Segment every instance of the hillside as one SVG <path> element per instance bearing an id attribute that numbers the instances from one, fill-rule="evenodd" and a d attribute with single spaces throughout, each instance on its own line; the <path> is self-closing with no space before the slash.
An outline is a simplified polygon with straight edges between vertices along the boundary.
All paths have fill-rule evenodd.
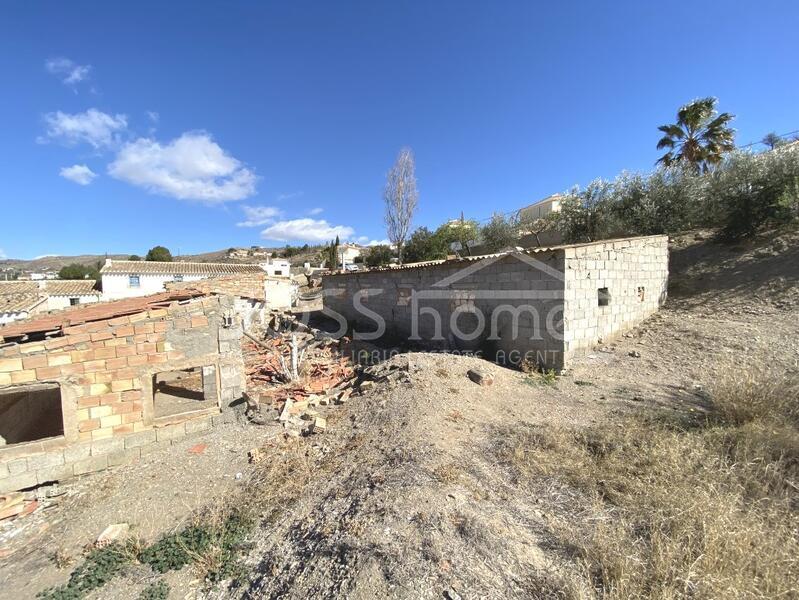
<path id="1" fill-rule="evenodd" d="M 34 259 L 16 259 L 10 258 L 0 259 L 0 271 L 11 269 L 27 272 L 58 271 L 61 267 L 75 263 L 86 265 L 101 263 L 106 259 L 127 260 L 130 254 L 88 254 L 73 256 L 47 256 Z M 247 258 L 237 259 L 228 257 L 228 248 L 204 253 L 182 255 L 174 260 L 201 262 L 244 263 L 251 262 L 259 262 L 263 258 Z M 304 261 L 316 261 L 318 252 L 312 249 L 311 251 L 294 255 L 290 258 L 293 264 L 301 265 Z M 266 252 L 280 253 L 285 249 L 281 247 L 263 248 Z"/>
<path id="2" fill-rule="evenodd" d="M 719 245 L 701 232 L 678 237 L 671 245 L 671 296 L 663 309 L 629 333 L 594 350 L 561 376 L 513 371 L 471 357 L 406 352 L 365 370 L 365 384 L 344 404 L 316 407 L 327 419 L 327 432 L 307 437 L 287 437 L 271 412 L 257 425 L 240 421 L 148 455 L 143 461 L 67 484 L 65 499 L 38 513 L 8 542 L 12 555 L 0 564 L 0 588 L 32 595 L 44 587 L 65 582 L 86 547 L 109 523 L 126 522 L 141 545 L 189 524 L 220 523 L 231 506 L 254 517 L 245 543 L 235 547 L 239 561 L 214 579 L 232 557 L 213 545 L 190 566 L 161 575 L 137 563 L 92 597 L 135 598 L 152 581 L 169 584 L 171 598 L 520 598 L 795 598 L 799 571 L 797 468 L 799 453 L 799 304 L 794 293 L 799 283 L 797 232 L 772 233 L 738 246 Z M 495 385 L 482 388 L 465 375 L 471 367 L 493 372 Z M 246 455 L 255 447 L 260 459 L 248 464 Z"/>

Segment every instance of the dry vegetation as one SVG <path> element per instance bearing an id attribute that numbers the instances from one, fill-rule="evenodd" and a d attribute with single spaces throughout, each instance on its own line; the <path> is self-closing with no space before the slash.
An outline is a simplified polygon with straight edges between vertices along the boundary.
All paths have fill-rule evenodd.
<path id="1" fill-rule="evenodd" d="M 799 396 L 797 382 L 764 368 L 730 369 L 710 394 L 708 412 L 687 420 L 670 417 L 639 417 L 578 431 L 559 428 L 530 428 L 515 431 L 501 442 L 504 458 L 522 483 L 532 484 L 546 477 L 577 491 L 552 527 L 562 551 L 576 562 L 578 575 L 566 576 L 561 583 L 568 597 L 637 598 L 790 598 L 799 595 L 799 514 L 797 510 L 799 471 Z"/>

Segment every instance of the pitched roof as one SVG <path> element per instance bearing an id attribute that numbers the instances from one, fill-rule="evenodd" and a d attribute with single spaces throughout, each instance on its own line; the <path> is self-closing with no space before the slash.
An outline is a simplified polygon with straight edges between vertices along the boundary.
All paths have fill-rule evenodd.
<path id="1" fill-rule="evenodd" d="M 82 280 L 54 280 L 32 281 L 18 281 L 0 282 L 0 296 L 24 294 L 40 295 L 71 296 L 100 295 L 100 291 L 96 289 L 97 281 L 89 279 Z"/>
<path id="2" fill-rule="evenodd" d="M 45 281 L 44 290 L 48 295 L 72 296 L 101 295 L 101 292 L 96 287 L 97 281 L 88 279 L 90 280 L 51 280 Z"/>
<path id="3" fill-rule="evenodd" d="M 120 300 L 82 305 L 73 309 L 55 312 L 12 323 L 0 327 L 0 338 L 7 339 L 23 336 L 27 334 L 58 331 L 65 327 L 89 322 L 100 321 L 116 317 L 139 313 L 148 309 L 166 306 L 175 301 L 185 300 L 204 295 L 201 291 L 189 289 L 169 291 L 142 297 L 128 298 Z"/>
<path id="4" fill-rule="evenodd" d="M 176 274 L 191 275 L 201 275 L 214 276 L 241 273 L 255 273 L 264 271 L 259 265 L 255 264 L 210 263 L 190 262 L 128 261 L 116 260 L 106 260 L 105 265 L 100 269 L 101 274 L 163 274 L 172 275 Z"/>
<path id="5" fill-rule="evenodd" d="M 35 294 L 5 294 L 0 296 L 0 313 L 9 313 L 28 312 L 40 304 L 46 301 L 46 297 Z"/>

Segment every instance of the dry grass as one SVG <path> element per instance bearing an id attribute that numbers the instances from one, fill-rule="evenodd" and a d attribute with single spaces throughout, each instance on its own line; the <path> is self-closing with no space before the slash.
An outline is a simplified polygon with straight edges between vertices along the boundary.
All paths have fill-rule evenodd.
<path id="1" fill-rule="evenodd" d="M 550 478 L 564 481 L 579 492 L 579 503 L 553 527 L 564 548 L 573 549 L 579 573 L 568 585 L 571 597 L 632 598 L 792 598 L 799 597 L 799 429 L 797 421 L 798 396 L 796 382 L 762 368 L 728 373 L 712 391 L 713 409 L 708 418 L 692 425 L 641 418 L 582 431 L 531 429 L 516 432 L 514 441 L 503 446 L 503 455 L 523 482 Z"/>

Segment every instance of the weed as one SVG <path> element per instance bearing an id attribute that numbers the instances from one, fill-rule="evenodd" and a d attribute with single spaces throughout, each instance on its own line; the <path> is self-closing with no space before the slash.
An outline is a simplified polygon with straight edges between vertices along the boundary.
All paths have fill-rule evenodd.
<path id="1" fill-rule="evenodd" d="M 168 600 L 170 588 L 167 583 L 159 580 L 159 581 L 153 583 L 143 589 L 139 596 L 139 600 Z"/>
<path id="2" fill-rule="evenodd" d="M 237 562 L 237 557 L 247 534 L 253 526 L 253 519 L 239 511 L 234 510 L 216 522 L 205 522 L 189 526 L 176 533 L 166 535 L 140 553 L 139 560 L 143 563 L 150 565 L 156 572 L 163 573 L 172 570 L 177 570 L 189 564 L 196 565 L 201 574 L 210 581 L 214 582 L 240 574 Z"/>
<path id="3" fill-rule="evenodd" d="M 733 371 L 723 376 L 712 392 L 713 413 L 701 422 L 686 423 L 637 417 L 623 423 L 577 431 L 560 428 L 532 428 L 512 431 L 513 441 L 501 442 L 501 458 L 515 470 L 521 483 L 548 478 L 564 481 L 580 492 L 575 509 L 555 523 L 554 529 L 563 546 L 576 550 L 580 579 L 571 588 L 592 590 L 593 596 L 609 599 L 654 597 L 661 598 L 740 598 L 793 597 L 799 580 L 798 497 L 795 481 L 799 478 L 798 385 L 775 373 L 753 369 L 747 372 Z"/>
<path id="4" fill-rule="evenodd" d="M 529 371 L 523 380 L 526 384 L 535 386 L 542 385 L 553 386 L 557 381 L 557 375 L 554 369 L 550 369 L 548 370 L 534 371 Z"/>
<path id="5" fill-rule="evenodd" d="M 49 588 L 39 593 L 36 597 L 48 600 L 77 600 L 92 591 L 100 588 L 123 571 L 132 562 L 134 555 L 130 546 L 119 543 L 112 543 L 107 546 L 91 550 L 86 556 L 84 562 L 71 573 L 69 580 L 65 585 Z"/>

